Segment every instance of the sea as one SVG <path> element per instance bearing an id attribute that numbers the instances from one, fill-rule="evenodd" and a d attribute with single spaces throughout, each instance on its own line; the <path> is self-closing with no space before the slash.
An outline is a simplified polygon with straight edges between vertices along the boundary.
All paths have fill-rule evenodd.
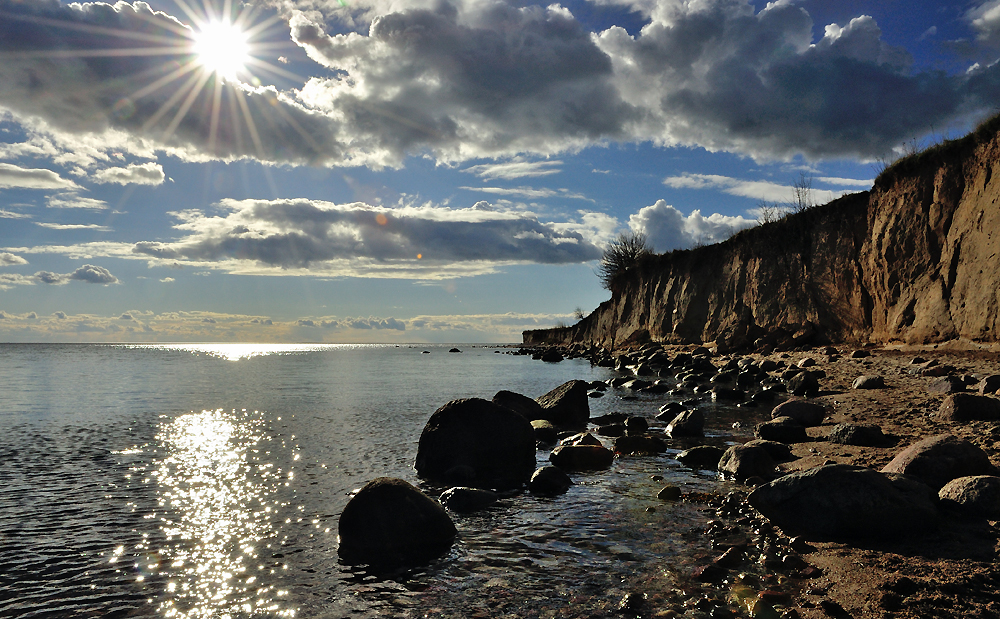
<path id="1" fill-rule="evenodd" d="M 712 513 L 703 500 L 659 501 L 655 495 L 666 484 L 678 485 L 688 497 L 728 491 L 713 472 L 683 468 L 673 457 L 689 444 L 671 442 L 665 455 L 620 458 L 606 471 L 572 474 L 574 484 L 565 495 L 548 498 L 516 493 L 483 512 L 452 516 L 460 535 L 447 553 L 434 561 L 384 574 L 338 560 L 338 518 L 352 493 L 376 476 L 402 477 L 435 497 L 444 489 L 420 481 L 412 467 L 420 434 L 433 411 L 453 398 L 490 398 L 501 389 L 538 397 L 568 380 L 605 381 L 619 374 L 576 358 L 548 364 L 498 345 L 417 345 L 231 344 L 0 344 L 0 618 L 145 617 L 216 619 L 263 617 L 337 618 L 398 617 L 612 617 L 629 592 L 655 599 L 689 585 L 691 569 L 713 552 L 702 532 Z M 592 417 L 614 411 L 647 417 L 656 432 L 666 424 L 654 420 L 660 406 L 676 398 L 611 389 L 590 401 Z M 709 425 L 705 442 L 725 446 L 748 438 L 732 428 L 748 413 L 704 403 Z M 538 466 L 548 463 L 548 450 L 537 450 Z"/>

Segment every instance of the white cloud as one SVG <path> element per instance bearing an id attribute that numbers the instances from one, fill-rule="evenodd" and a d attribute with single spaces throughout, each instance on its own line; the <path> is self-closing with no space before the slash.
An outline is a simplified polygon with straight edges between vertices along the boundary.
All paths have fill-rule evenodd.
<path id="1" fill-rule="evenodd" d="M 585 196 L 568 190 L 564 188 L 556 189 L 524 187 L 509 188 L 493 187 L 476 187 L 462 186 L 458 189 L 497 195 L 514 196 L 530 199 L 557 198 L 574 199 L 593 201 Z"/>
<path id="2" fill-rule="evenodd" d="M 521 158 L 516 158 L 513 161 L 495 164 L 484 164 L 472 166 L 461 171 L 471 173 L 486 180 L 502 179 L 507 180 L 529 177 L 541 177 L 558 173 L 562 171 L 556 167 L 563 164 L 562 160 L 540 161 L 532 162 L 526 161 Z"/>
<path id="3" fill-rule="evenodd" d="M 30 219 L 31 215 L 9 211 L 0 208 L 0 219 Z"/>
<path id="4" fill-rule="evenodd" d="M 98 183 L 112 183 L 124 185 L 132 184 L 157 186 L 164 182 L 165 176 L 161 164 L 148 162 L 141 164 L 131 164 L 124 168 L 108 168 L 94 172 L 92 180 Z"/>
<path id="5" fill-rule="evenodd" d="M 81 188 L 73 181 L 61 178 L 57 173 L 47 169 L 29 169 L 6 163 L 0 163 L 0 188 L 49 189 L 72 189 L 77 190 Z"/>
<path id="6" fill-rule="evenodd" d="M 1000 43 L 1000 0 L 988 0 L 972 8 L 966 13 L 965 18 L 976 32 L 979 39 L 993 44 Z"/>
<path id="7" fill-rule="evenodd" d="M 685 174 L 664 178 L 664 184 L 670 187 L 680 189 L 707 189 L 718 190 L 731 195 L 774 202 L 790 202 L 794 199 L 792 184 L 784 185 L 770 181 L 741 179 L 719 175 L 683 173 Z M 832 190 L 811 188 L 810 193 L 814 203 L 822 204 L 857 190 L 855 189 L 842 189 Z M 838 179 L 830 177 L 818 179 L 828 184 L 834 184 L 833 181 L 840 181 L 844 183 L 871 187 L 871 181 L 861 181 L 849 179 Z"/>
<path id="8" fill-rule="evenodd" d="M 104 200 L 82 197 L 73 193 L 56 194 L 48 198 L 46 204 L 50 208 L 72 208 L 98 210 L 104 210 L 110 208 Z"/>
<path id="9" fill-rule="evenodd" d="M 70 273 L 62 274 L 46 271 L 39 271 L 31 275 L 0 273 L 0 289 L 6 289 L 13 285 L 32 285 L 38 283 L 54 285 L 63 285 L 73 281 L 81 281 L 85 283 L 104 284 L 112 284 L 119 283 L 118 279 L 103 267 L 87 264 Z"/>
<path id="10" fill-rule="evenodd" d="M 656 252 L 664 252 L 723 241 L 742 229 L 756 225 L 757 221 L 740 216 L 734 217 L 714 213 L 705 218 L 699 210 L 694 210 L 688 217 L 661 199 L 654 204 L 643 208 L 637 213 L 630 216 L 629 227 L 634 231 L 644 233 Z"/>
<path id="11" fill-rule="evenodd" d="M 503 264 L 584 262 L 597 258 L 601 252 L 587 231 L 586 218 L 578 231 L 567 229 L 565 224 L 542 223 L 531 214 L 475 208 L 453 209 L 428 205 L 391 208 L 375 207 L 360 203 L 338 204 L 300 199 L 296 200 L 225 200 L 219 205 L 227 212 L 213 217 L 197 209 L 173 213 L 181 222 L 175 227 L 186 235 L 174 242 L 142 242 L 134 244 L 133 255 L 169 264 L 178 262 L 208 265 L 240 273 L 266 273 L 421 278 L 455 277 L 465 274 L 488 272 Z"/>
<path id="12" fill-rule="evenodd" d="M 816 180 L 825 184 L 832 185 L 845 185 L 866 188 L 871 188 L 874 182 L 874 179 L 854 179 L 839 177 L 817 177 Z"/>
<path id="13" fill-rule="evenodd" d="M 64 224 L 41 222 L 35 222 L 35 224 L 41 227 L 57 230 L 93 230 L 105 232 L 113 230 L 110 227 L 96 224 Z"/>
<path id="14" fill-rule="evenodd" d="M 0 252 L 0 266 L 6 266 L 27 264 L 29 262 L 21 257 L 9 252 Z"/>

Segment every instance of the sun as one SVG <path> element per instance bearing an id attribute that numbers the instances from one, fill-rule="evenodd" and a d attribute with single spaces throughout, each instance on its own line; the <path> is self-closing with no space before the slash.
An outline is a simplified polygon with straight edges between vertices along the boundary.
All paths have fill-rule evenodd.
<path id="1" fill-rule="evenodd" d="M 237 79 L 237 74 L 246 70 L 246 64 L 250 58 L 250 52 L 249 35 L 235 24 L 222 21 L 211 21 L 204 24 L 198 33 L 194 34 L 193 51 L 197 56 L 197 60 L 206 71 L 213 72 L 222 78 Z"/>

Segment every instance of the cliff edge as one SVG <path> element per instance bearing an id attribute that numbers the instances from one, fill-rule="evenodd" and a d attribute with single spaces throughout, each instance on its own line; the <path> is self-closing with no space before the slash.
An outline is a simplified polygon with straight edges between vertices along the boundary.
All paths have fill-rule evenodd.
<path id="1" fill-rule="evenodd" d="M 610 349 L 627 342 L 650 340 L 671 343 L 716 343 L 720 349 L 763 348 L 811 342 L 829 342 L 921 345 L 946 342 L 978 345 L 998 343 L 998 289 L 1000 285 L 1000 175 L 994 178 L 993 169 L 1000 164 L 1000 115 L 984 122 L 975 132 L 902 159 L 879 175 L 870 191 L 853 194 L 765 225 L 747 229 L 720 244 L 647 257 L 617 280 L 610 299 L 578 323 L 570 327 L 522 332 L 525 345 L 589 343 Z"/>

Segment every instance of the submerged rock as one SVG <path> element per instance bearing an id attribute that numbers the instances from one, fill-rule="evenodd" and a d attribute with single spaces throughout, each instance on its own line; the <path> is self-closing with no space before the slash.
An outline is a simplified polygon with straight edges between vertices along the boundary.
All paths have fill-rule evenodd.
<path id="1" fill-rule="evenodd" d="M 337 554 L 348 564 L 365 564 L 382 567 L 424 562 L 442 554 L 448 550 L 457 533 L 453 523 L 441 505 L 404 480 L 384 477 L 370 481 L 346 505 L 340 517 L 338 528 L 340 542 Z"/>
<path id="2" fill-rule="evenodd" d="M 482 399 L 471 398 L 451 401 L 438 409 L 427 422 L 419 439 L 414 467 L 422 478 L 445 483 L 456 483 L 469 486 L 504 489 L 519 487 L 529 479 L 535 468 L 535 434 L 530 422 L 511 410 Z"/>
<path id="3" fill-rule="evenodd" d="M 561 445 L 552 450 L 549 458 L 552 464 L 566 471 L 597 470 L 608 468 L 614 460 L 614 452 L 602 446 L 590 445 Z"/>
<path id="4" fill-rule="evenodd" d="M 764 516 L 790 534 L 802 534 L 816 539 L 891 538 L 922 533 L 933 529 L 939 522 L 934 491 L 924 484 L 898 476 L 890 476 L 862 467 L 834 464 L 786 475 L 755 489 L 748 497 L 748 502 Z"/>
<path id="5" fill-rule="evenodd" d="M 441 494 L 439 498 L 441 504 L 451 511 L 462 513 L 471 513 L 494 505 L 500 499 L 498 494 L 488 490 L 466 487 L 453 487 Z"/>
<path id="6" fill-rule="evenodd" d="M 554 496 L 566 492 L 572 484 L 570 477 L 561 469 L 556 466 L 547 465 L 537 469 L 532 476 L 528 484 L 529 491 L 535 494 L 547 496 Z"/>
<path id="7" fill-rule="evenodd" d="M 708 445 L 701 445 L 681 452 L 677 454 L 676 459 L 686 466 L 695 469 L 705 469 L 716 470 L 720 460 L 724 452 L 721 448 Z"/>

